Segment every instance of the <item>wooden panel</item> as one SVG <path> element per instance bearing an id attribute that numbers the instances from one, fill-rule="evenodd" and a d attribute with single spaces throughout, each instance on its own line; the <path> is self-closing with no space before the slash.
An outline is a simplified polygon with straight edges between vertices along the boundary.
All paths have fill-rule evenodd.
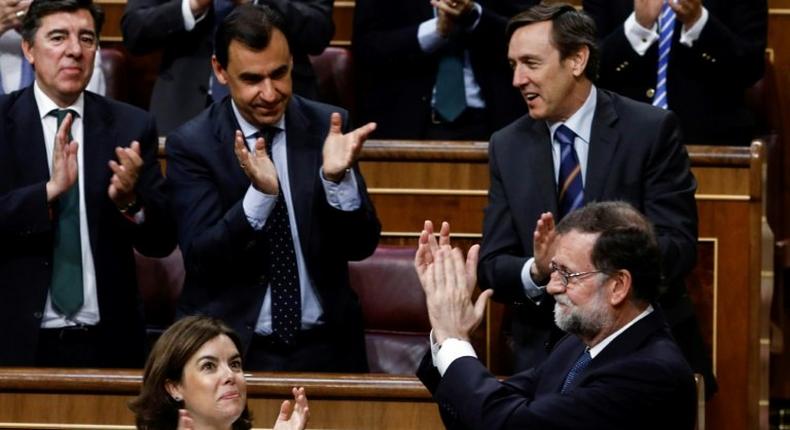
<path id="1" fill-rule="evenodd" d="M 387 429 L 443 429 L 436 408 L 429 395 L 416 378 L 406 377 L 343 375 L 255 373 L 247 379 L 249 404 L 257 427 L 269 427 L 274 423 L 281 401 L 288 398 L 291 386 L 305 386 L 309 398 L 311 413 L 309 428 Z M 126 405 L 139 390 L 141 376 L 139 371 L 98 371 L 85 369 L 53 371 L 46 369 L 0 369 L 0 429 L 3 423 L 55 423 L 71 428 L 76 424 L 111 425 L 133 425 L 133 416 Z M 53 428 L 50 424 L 37 428 Z"/>

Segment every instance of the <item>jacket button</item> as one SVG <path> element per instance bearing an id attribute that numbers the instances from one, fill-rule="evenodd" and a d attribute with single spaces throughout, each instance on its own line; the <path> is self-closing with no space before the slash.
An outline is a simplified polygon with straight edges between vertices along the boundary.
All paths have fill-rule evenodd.
<path id="1" fill-rule="evenodd" d="M 42 312 L 34 312 L 33 314 L 34 318 L 39 319 L 41 319 L 43 316 Z"/>
<path id="2" fill-rule="evenodd" d="M 653 88 L 649 88 L 646 92 L 646 96 L 649 98 L 653 98 L 655 94 L 655 90 Z"/>

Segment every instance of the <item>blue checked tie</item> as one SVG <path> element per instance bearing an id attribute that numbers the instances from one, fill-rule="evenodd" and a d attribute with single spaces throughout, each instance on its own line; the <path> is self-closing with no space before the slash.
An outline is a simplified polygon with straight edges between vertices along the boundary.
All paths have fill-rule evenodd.
<path id="1" fill-rule="evenodd" d="M 564 394 L 572 384 L 575 379 L 584 371 L 589 364 L 592 359 L 589 350 L 585 349 L 585 350 L 579 357 L 574 365 L 568 373 L 562 387 L 561 392 Z"/>
<path id="2" fill-rule="evenodd" d="M 657 80 L 654 98 L 652 104 L 663 109 L 668 109 L 667 88 L 667 71 L 670 55 L 672 40 L 676 17 L 675 13 L 670 7 L 668 2 L 664 2 L 659 18 L 659 41 L 657 71 Z"/>
<path id="3" fill-rule="evenodd" d="M 560 169 L 558 177 L 558 193 L 559 219 L 561 219 L 570 212 L 582 206 L 584 194 L 579 160 L 573 145 L 575 133 L 563 124 L 555 131 L 555 139 L 560 145 Z"/>
<path id="4" fill-rule="evenodd" d="M 271 289 L 271 298 L 272 328 L 273 334 L 284 343 L 290 345 L 294 343 L 295 337 L 301 327 L 301 292 L 295 251 L 287 207 L 281 185 L 278 199 L 266 222 L 265 229 L 268 238 L 269 268 L 269 282 Z M 266 127 L 261 133 L 265 141 L 267 153 L 273 163 L 272 146 L 274 137 L 279 130 L 274 127 Z"/>

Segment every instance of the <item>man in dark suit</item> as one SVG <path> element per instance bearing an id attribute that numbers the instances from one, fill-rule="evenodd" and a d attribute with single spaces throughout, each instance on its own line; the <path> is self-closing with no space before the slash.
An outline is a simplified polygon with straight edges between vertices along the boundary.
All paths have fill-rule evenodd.
<path id="1" fill-rule="evenodd" d="M 657 67 L 659 55 L 660 36 L 658 22 L 664 4 L 669 6 L 667 13 L 675 15 L 671 40 L 667 46 L 666 95 L 667 107 L 679 116 L 685 144 L 748 145 L 754 135 L 754 121 L 744 102 L 744 92 L 764 75 L 767 32 L 767 0 L 583 0 L 584 9 L 595 19 L 602 54 L 599 85 L 633 99 L 655 104 L 661 96 L 661 87 L 657 85 Z"/>
<path id="2" fill-rule="evenodd" d="M 431 223 L 427 222 L 421 236 L 415 264 L 424 289 L 432 327 L 432 348 L 421 364 L 418 375 L 437 401 L 446 427 L 456 429 L 694 429 L 696 403 L 693 374 L 672 338 L 661 311 L 654 303 L 660 284 L 660 250 L 649 221 L 634 208 L 623 202 L 591 203 L 565 217 L 557 227 L 556 246 L 551 258 L 551 278 L 546 291 L 555 297 L 554 320 L 567 333 L 542 365 L 501 382 L 478 361 L 468 336 L 483 318 L 490 290 L 483 292 L 475 304 L 471 300 L 476 278 L 477 244 L 471 248 L 465 263 L 461 251 L 449 246 L 449 225 L 444 222 L 438 244 L 433 237 Z"/>
<path id="3" fill-rule="evenodd" d="M 142 318 L 136 279 L 133 248 L 149 256 L 166 256 L 175 247 L 175 228 L 165 208 L 161 174 L 156 160 L 157 134 L 152 117 L 139 109 L 84 91 L 91 77 L 104 14 L 89 0 L 34 0 L 22 25 L 23 52 L 35 69 L 36 79 L 33 85 L 0 98 L 0 269 L 0 343 L 0 364 L 21 366 L 138 367 L 143 363 L 144 342 Z"/>
<path id="4" fill-rule="evenodd" d="M 521 90 L 530 113 L 493 135 L 489 147 L 490 181 L 489 204 L 485 211 L 480 270 L 481 286 L 494 289 L 496 299 L 515 306 L 513 314 L 513 333 L 516 352 L 515 370 L 527 369 L 542 362 L 557 336 L 551 336 L 554 326 L 551 316 L 554 301 L 544 293 L 548 281 L 554 221 L 574 209 L 593 201 L 622 200 L 630 202 L 655 224 L 664 263 L 664 285 L 659 299 L 681 348 L 694 369 L 714 381 L 692 306 L 686 293 L 684 279 L 696 262 L 697 217 L 694 195 L 696 187 L 685 147 L 681 145 L 677 118 L 672 113 L 624 98 L 597 88 L 592 83 L 598 59 L 593 23 L 590 17 L 568 5 L 540 5 L 514 18 L 507 29 L 511 35 L 509 57 L 514 70 L 513 83 Z"/>
<path id="5" fill-rule="evenodd" d="M 211 100 L 220 101 L 227 93 L 227 89 L 211 77 L 211 59 L 215 29 L 231 9 L 246 0 L 129 0 L 121 22 L 124 44 L 133 53 L 142 54 L 164 49 L 160 71 L 151 96 L 151 111 L 156 118 L 159 130 L 166 134 L 201 112 Z M 293 75 L 294 89 L 297 94 L 313 99 L 317 97 L 317 87 L 315 75 L 307 54 L 318 55 L 329 45 L 335 31 L 332 19 L 333 0 L 254 0 L 251 2 L 267 5 L 280 12 L 285 18 L 284 30 L 289 40 L 294 60 Z"/>
<path id="6" fill-rule="evenodd" d="M 216 103 L 167 137 L 168 177 L 171 200 L 176 212 L 187 274 L 179 309 L 182 314 L 207 314 L 224 319 L 241 335 L 245 350 L 245 369 L 308 371 L 365 371 L 367 367 L 359 302 L 349 286 L 347 261 L 362 259 L 372 254 L 379 240 L 380 226 L 355 161 L 368 134 L 376 127 L 373 123 L 343 135 L 340 109 L 291 95 L 291 57 L 279 15 L 267 6 L 241 5 L 231 12 L 216 32 L 216 54 L 212 61 L 216 78 L 228 85 L 231 97 Z"/>
<path id="7" fill-rule="evenodd" d="M 537 1 L 533 0 L 402 0 L 398 1 L 358 0 L 355 7 L 353 48 L 359 86 L 359 120 L 378 123 L 377 137 L 397 139 L 487 140 L 492 132 L 513 121 L 525 112 L 517 93 L 509 84 L 510 72 L 505 58 L 506 40 L 504 30 L 508 18 Z M 445 77 L 440 85 L 439 69 L 448 70 L 450 76 L 458 76 L 457 86 L 452 86 L 452 77 Z M 440 87 L 460 97 L 460 106 L 455 108 L 451 95 L 445 97 Z"/>

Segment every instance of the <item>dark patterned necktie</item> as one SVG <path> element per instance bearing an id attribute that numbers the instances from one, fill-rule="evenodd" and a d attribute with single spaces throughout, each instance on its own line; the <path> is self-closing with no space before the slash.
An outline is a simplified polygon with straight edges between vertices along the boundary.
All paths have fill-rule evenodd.
<path id="1" fill-rule="evenodd" d="M 434 107 L 436 111 L 442 118 L 448 122 L 453 122 L 460 116 L 467 107 L 466 100 L 464 76 L 463 71 L 464 51 L 459 47 L 452 44 L 445 49 L 443 54 L 439 60 L 435 85 L 435 96 Z"/>
<path id="2" fill-rule="evenodd" d="M 289 219 L 288 211 L 281 185 L 277 201 L 267 220 L 264 229 L 268 240 L 269 274 L 269 282 L 271 289 L 271 306 L 273 334 L 284 343 L 292 344 L 301 326 L 301 293 L 295 252 Z M 265 140 L 267 153 L 273 163 L 272 146 L 274 137 L 279 129 L 272 127 L 266 127 L 261 133 Z"/>
<path id="3" fill-rule="evenodd" d="M 563 124 L 555 131 L 555 139 L 560 145 L 560 171 L 558 177 L 558 194 L 559 216 L 560 219 L 572 211 L 582 206 L 584 194 L 579 160 L 573 145 L 575 133 Z"/>
<path id="4" fill-rule="evenodd" d="M 586 368 L 589 364 L 592 358 L 589 352 L 589 350 L 585 349 L 567 375 L 562 387 L 561 393 L 565 393 L 570 386 L 573 382 Z"/>
<path id="5" fill-rule="evenodd" d="M 54 309 L 66 317 L 73 317 L 83 305 L 83 281 L 81 247 L 79 200 L 79 176 L 77 181 L 65 192 L 58 199 L 57 223 L 54 235 L 53 266 L 51 290 L 51 299 Z M 48 114 L 56 117 L 58 129 L 68 113 L 71 113 L 74 119 L 78 113 L 70 109 L 55 109 Z M 69 130 L 69 142 L 72 138 L 70 130 Z"/>

